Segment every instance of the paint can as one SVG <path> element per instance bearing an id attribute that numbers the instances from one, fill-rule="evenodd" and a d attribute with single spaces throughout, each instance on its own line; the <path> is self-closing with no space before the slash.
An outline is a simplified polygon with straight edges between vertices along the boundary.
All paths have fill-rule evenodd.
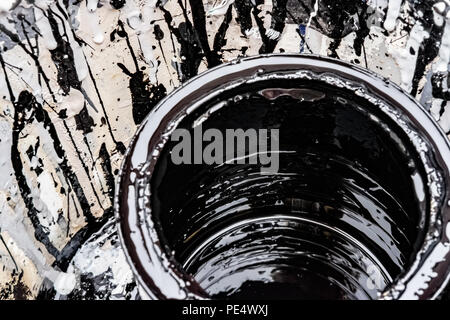
<path id="1" fill-rule="evenodd" d="M 272 54 L 242 59 L 211 69 L 194 78 L 167 96 L 145 119 L 128 149 L 116 190 L 115 209 L 122 244 L 137 280 L 149 297 L 157 299 L 236 299 L 243 298 L 332 299 L 432 299 L 437 297 L 449 280 L 450 250 L 449 163 L 450 145 L 445 135 L 426 110 L 412 97 L 391 82 L 369 71 L 337 60 L 311 55 Z M 180 140 L 172 138 L 177 131 L 185 133 L 192 151 L 187 158 L 185 148 L 176 162 L 173 156 Z M 247 141 L 227 149 L 227 130 L 245 132 Z M 262 149 L 261 145 L 271 134 L 253 140 L 249 133 L 277 129 L 278 136 Z M 278 164 L 269 171 L 261 159 L 262 154 Z M 213 142 L 221 139 L 213 153 L 206 152 Z M 204 131 L 196 137 L 196 132 L 200 127 Z"/>

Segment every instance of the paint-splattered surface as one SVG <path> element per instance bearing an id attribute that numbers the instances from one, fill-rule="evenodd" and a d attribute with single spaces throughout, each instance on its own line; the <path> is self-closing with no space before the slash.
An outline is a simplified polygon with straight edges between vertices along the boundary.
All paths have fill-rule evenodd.
<path id="1" fill-rule="evenodd" d="M 135 299 L 141 297 L 118 241 L 112 215 L 112 198 L 114 184 L 123 155 L 138 125 L 161 98 L 185 81 L 202 71 L 240 56 L 274 52 L 304 52 L 339 58 L 368 68 L 396 82 L 418 99 L 440 123 L 445 131 L 450 131 L 450 96 L 448 74 L 450 55 L 450 1 L 348 0 L 202 0 L 0 0 L 0 299 L 28 298 L 65 299 Z"/>

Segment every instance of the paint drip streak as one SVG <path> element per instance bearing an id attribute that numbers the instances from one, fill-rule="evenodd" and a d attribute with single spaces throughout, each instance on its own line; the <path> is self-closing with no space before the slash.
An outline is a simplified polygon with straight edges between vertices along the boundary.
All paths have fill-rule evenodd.
<path id="1" fill-rule="evenodd" d="M 0 52 L 0 64 L 2 65 L 2 69 L 4 74 L 4 78 L 7 85 L 8 90 L 10 97 L 10 101 L 14 103 L 16 99 L 13 92 L 9 79 L 6 72 L 5 62 L 3 58 L 3 56 Z"/>
<path id="2" fill-rule="evenodd" d="M 89 63 L 86 60 L 86 62 L 88 69 L 89 74 L 92 81 L 103 112 L 108 128 L 108 130 L 112 139 L 116 146 L 117 151 L 119 151 L 123 155 L 125 151 L 125 147 L 122 142 L 116 140 L 114 136 L 110 122 L 106 110 L 103 100 L 100 93 Z"/>
<path id="3" fill-rule="evenodd" d="M 14 264 L 15 265 L 15 269 L 18 270 L 19 270 L 18 266 L 13 256 L 6 243 L 0 233 L 0 239 L 4 246 L 7 251 L 7 252 Z"/>
<path id="4" fill-rule="evenodd" d="M 80 184 L 76 175 L 73 171 L 68 163 L 67 157 L 57 133 L 57 131 L 52 122 L 47 112 L 35 101 L 34 101 L 36 112 L 41 114 L 37 120 L 42 123 L 47 130 L 52 139 L 54 148 L 57 155 L 62 160 L 59 165 L 66 178 L 70 183 L 77 196 L 79 203 L 85 208 L 90 208 L 89 203 Z M 95 219 L 90 211 L 91 210 L 85 210 L 85 217 L 87 222 L 93 221 Z M 70 130 L 68 131 L 71 138 Z M 67 125 L 65 130 L 68 130 Z"/>
<path id="5" fill-rule="evenodd" d="M 14 103 L 15 108 L 14 117 L 14 129 L 12 133 L 11 158 L 12 167 L 13 167 L 20 192 L 26 207 L 28 216 L 33 226 L 36 239 L 44 245 L 46 249 L 52 256 L 57 257 L 59 252 L 50 241 L 48 234 L 44 229 L 39 220 L 38 216 L 39 212 L 34 206 L 31 191 L 27 183 L 18 146 L 20 137 L 19 138 L 20 133 L 25 127 L 24 111 L 33 109 L 33 107 L 36 103 L 33 96 L 24 90 L 19 96 L 18 101 Z"/>
<path id="6" fill-rule="evenodd" d="M 182 62 L 180 63 L 181 75 L 181 82 L 183 82 L 198 74 L 198 69 L 204 55 L 196 33 L 189 19 L 185 8 L 180 0 L 177 0 L 182 12 L 186 22 L 180 24 L 177 29 L 171 26 L 173 20 L 171 14 L 161 6 L 160 9 L 164 12 L 164 17 L 170 31 L 175 35 L 180 46 L 180 54 Z"/>
<path id="7" fill-rule="evenodd" d="M 58 83 L 65 94 L 69 94 L 70 88 L 73 88 L 79 91 L 81 90 L 81 84 L 78 77 L 73 59 L 73 53 L 69 43 L 63 39 L 59 32 L 57 23 L 52 14 L 50 10 L 48 13 L 48 18 L 55 41 L 56 39 L 57 46 L 55 50 L 50 50 L 52 59 L 57 69 L 58 73 Z"/>
<path id="8" fill-rule="evenodd" d="M 110 156 L 107 150 L 105 143 L 103 143 L 101 147 L 99 152 L 99 156 L 101 159 L 101 166 L 106 176 L 106 181 L 108 193 L 109 198 L 112 200 L 114 196 L 115 190 L 115 181 L 114 177 L 112 173 L 112 168 L 110 158 Z"/>
<path id="9" fill-rule="evenodd" d="M 207 33 L 206 30 L 206 20 L 204 6 L 202 0 L 189 0 L 191 9 L 192 10 L 193 24 L 200 43 L 202 49 L 204 53 L 208 63 L 208 67 L 210 68 L 220 64 L 220 60 L 218 56 L 217 51 L 211 51 L 209 46 Z"/>
<path id="10" fill-rule="evenodd" d="M 53 101 L 56 102 L 56 100 L 53 92 L 50 86 L 50 82 L 48 77 L 46 75 L 40 63 L 38 58 L 33 52 L 29 51 L 26 47 L 20 40 L 17 35 L 11 32 L 1 24 L 0 25 L 0 31 L 1 31 L 7 35 L 10 39 L 18 45 L 33 59 L 38 70 L 39 75 L 43 78 L 49 92 L 52 97 Z M 25 34 L 26 36 L 26 31 L 24 30 L 23 30 Z"/>
<path id="11" fill-rule="evenodd" d="M 51 10 L 48 10 L 48 19 L 57 45 L 56 49 L 50 51 L 52 59 L 58 71 L 58 83 L 65 94 L 68 94 L 72 88 L 81 92 L 81 82 L 79 81 L 73 58 L 73 53 L 71 48 L 69 42 L 65 41 L 59 31 L 58 25 Z M 67 124 L 65 118 L 62 122 L 81 162 L 83 168 L 87 176 L 89 176 L 89 170 L 83 160 L 82 162 L 82 157 L 70 129 Z M 89 180 L 92 189 L 95 197 L 101 208 L 103 209 L 102 203 L 100 200 L 92 180 Z M 64 29 L 65 38 L 67 38 L 67 34 L 64 21 L 60 18 Z M 89 150 L 90 147 L 85 138 L 83 140 Z M 91 161 L 94 161 L 93 157 Z"/>
<path id="12" fill-rule="evenodd" d="M 102 193 L 105 194 L 105 191 L 102 183 L 101 182 L 100 175 L 98 171 L 98 170 L 95 169 L 95 165 L 94 156 L 92 152 L 91 148 L 88 141 L 86 137 L 86 135 L 84 135 L 83 138 L 83 140 L 87 146 L 88 152 L 93 162 L 93 165 L 91 169 L 97 177 L 99 179 L 99 183 Z M 114 199 L 110 198 L 112 202 L 112 200 Z"/>
<path id="13" fill-rule="evenodd" d="M 411 95 L 414 96 L 417 94 L 419 83 L 425 72 L 427 65 L 431 62 L 437 57 L 439 53 L 439 49 L 436 45 L 435 39 L 438 38 L 442 42 L 444 27 L 433 24 L 431 28 L 430 34 L 434 36 L 425 38 L 419 48 L 418 57 L 416 63 L 416 67 L 414 73 L 412 84 Z M 432 19 L 432 13 L 427 11 L 426 16 L 430 19 Z M 440 97 L 435 95 L 435 99 L 436 98 Z M 428 21 L 426 17 L 424 21 Z"/>
<path id="14" fill-rule="evenodd" d="M 265 29 L 263 20 L 259 17 L 260 10 L 255 6 L 254 6 L 252 11 L 253 15 L 254 18 L 257 24 L 261 37 L 263 43 L 259 51 L 260 54 L 272 53 L 274 50 L 278 41 L 269 39 L 266 34 L 266 29 Z"/>
<path id="15" fill-rule="evenodd" d="M 73 145 L 78 157 L 87 176 L 89 176 L 89 170 L 82 158 L 82 156 L 75 142 L 72 134 L 65 120 L 64 119 L 63 123 L 66 130 Z M 89 182 L 92 189 L 95 197 L 101 208 L 103 209 L 102 203 L 100 200 L 94 185 L 91 179 L 89 179 Z M 93 219 L 93 215 L 89 212 L 90 213 L 87 217 L 91 220 Z M 89 208 L 91 206 L 89 206 L 85 208 Z"/>
<path id="16" fill-rule="evenodd" d="M 105 209 L 103 216 L 98 220 L 90 223 L 81 228 L 69 241 L 56 257 L 56 259 L 52 266 L 58 266 L 62 271 L 66 272 L 68 267 L 70 263 L 82 244 L 87 240 L 94 234 L 99 231 L 112 216 L 112 207 Z"/>
<path id="17" fill-rule="evenodd" d="M 220 26 L 215 36 L 214 41 L 213 49 L 215 52 L 219 52 L 226 44 L 227 40 L 226 39 L 226 33 L 229 27 L 229 25 L 232 19 L 232 6 L 230 5 Z"/>

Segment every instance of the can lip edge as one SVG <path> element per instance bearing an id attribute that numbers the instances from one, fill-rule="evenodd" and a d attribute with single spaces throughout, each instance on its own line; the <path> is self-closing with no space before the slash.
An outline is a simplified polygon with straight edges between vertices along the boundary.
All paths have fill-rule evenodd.
<path id="1" fill-rule="evenodd" d="M 124 176 L 131 168 L 136 169 L 131 162 L 135 147 L 138 139 L 156 113 L 164 112 L 159 109 L 167 104 L 178 94 L 183 91 L 195 91 L 190 88 L 198 82 L 203 82 L 202 88 L 210 82 L 203 80 L 207 75 L 227 76 L 231 74 L 221 71 L 234 65 L 242 66 L 242 64 L 247 64 L 246 68 L 241 68 L 246 71 L 255 69 L 255 63 L 263 69 L 266 65 L 258 62 L 266 62 L 269 66 L 271 61 L 262 61 L 266 60 L 281 59 L 286 61 L 278 65 L 288 65 L 287 60 L 292 60 L 292 64 L 300 66 L 305 64 L 309 60 L 310 64 L 315 60 L 328 65 L 332 70 L 337 71 L 333 67 L 339 66 L 350 71 L 352 75 L 357 77 L 363 75 L 371 79 L 384 82 L 390 89 L 402 94 L 402 97 L 407 98 L 411 107 L 424 118 L 433 129 L 432 133 L 428 132 L 422 123 L 418 122 L 421 133 L 425 132 L 433 145 L 433 149 L 440 157 L 439 165 L 444 166 L 446 187 L 450 184 L 449 179 L 449 169 L 450 165 L 447 157 L 442 156 L 443 151 L 450 155 L 450 143 L 444 132 L 423 106 L 416 100 L 396 84 L 367 69 L 340 60 L 312 54 L 286 54 L 269 54 L 242 58 L 210 69 L 192 78 L 181 86 L 175 89 L 163 99 L 158 104 L 143 121 L 130 142 L 124 157 L 116 185 L 116 189 L 114 197 L 114 210 L 120 242 L 128 262 L 136 279 L 150 298 L 157 299 L 171 298 L 180 299 L 190 298 L 199 299 L 209 298 L 203 293 L 198 294 L 190 292 L 186 287 L 181 292 L 175 293 L 173 297 L 169 297 L 161 292 L 154 292 L 155 284 L 149 285 L 147 272 L 134 249 L 129 248 L 135 244 L 129 235 L 130 232 L 144 231 L 136 226 L 132 231 L 125 216 L 123 202 L 127 198 L 130 181 L 128 174 Z M 450 271 L 447 272 L 437 289 L 430 293 L 427 289 L 421 294 L 414 292 L 418 299 L 432 299 L 437 298 L 450 279 Z M 450 211 L 447 205 L 449 197 L 449 190 L 445 190 L 444 199 L 441 204 L 441 208 L 446 209 L 446 214 L 442 213 L 437 217 L 441 225 L 450 224 Z M 381 295 L 380 299 L 403 299 L 405 289 L 392 291 L 387 288 Z M 413 279 L 410 270 L 413 266 L 409 265 L 394 284 L 401 283 L 407 283 Z M 183 274 L 176 270 L 171 270 L 171 277 L 181 277 L 175 281 L 179 284 L 188 280 L 194 280 L 189 275 Z M 441 227 L 440 238 L 433 241 L 433 245 L 449 243 L 445 238 L 445 226 L 443 231 Z M 170 259 L 161 251 L 160 253 L 166 268 Z M 416 121 L 416 115 L 409 112 L 408 117 Z M 450 267 L 450 262 L 446 258 L 442 263 Z M 172 110 L 177 104 L 168 105 L 168 111 Z M 394 101 L 391 95 L 385 92 L 391 103 Z M 242 72 L 242 70 L 236 70 L 232 75 Z M 145 243 L 146 239 L 143 235 L 140 240 Z M 369 82 L 359 79 L 371 87 Z M 166 112 L 160 120 L 168 116 Z M 417 251 L 416 259 L 420 258 Z M 428 288 L 427 283 L 421 283 Z M 400 110 L 405 111 L 402 105 Z M 450 256 L 450 252 L 447 252 L 447 257 Z M 147 226 L 146 222 L 140 224 Z M 431 227 L 425 232 L 429 233 Z M 138 210 L 134 210 L 137 215 Z"/>

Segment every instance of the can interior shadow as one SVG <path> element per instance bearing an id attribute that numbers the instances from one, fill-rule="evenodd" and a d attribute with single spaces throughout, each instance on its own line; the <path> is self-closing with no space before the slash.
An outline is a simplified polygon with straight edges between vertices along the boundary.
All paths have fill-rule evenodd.
<path id="1" fill-rule="evenodd" d="M 122 180 L 122 190 L 132 187 L 137 190 L 120 200 L 116 199 L 119 216 L 129 222 L 121 225 L 121 235 L 135 271 L 157 299 L 167 297 L 153 272 L 136 260 L 142 259 L 142 252 L 138 253 L 136 241 L 143 241 L 154 262 L 155 254 L 165 262 L 161 264 L 174 281 L 174 290 L 184 288 L 187 296 L 220 299 L 377 299 L 384 295 L 396 299 L 405 289 L 405 282 L 398 282 L 425 258 L 423 251 L 431 248 L 430 230 L 436 231 L 433 211 L 438 210 L 441 218 L 446 214 L 435 207 L 445 201 L 446 173 L 432 144 L 406 115 L 393 104 L 404 98 L 388 97 L 359 83 L 352 77 L 318 69 L 319 61 L 307 70 L 287 67 L 271 71 L 269 66 L 211 86 L 215 90 L 199 90 L 196 96 L 179 100 L 161 113 L 159 126 L 154 125 L 150 135 L 141 130 L 128 158 L 133 158 L 140 139 L 147 139 L 146 164 L 136 165 L 125 161 L 123 175 L 134 178 Z M 278 156 L 278 171 L 269 173 L 261 169 L 260 163 L 176 164 L 172 161 L 171 154 L 177 142 L 170 139 L 173 130 L 182 128 L 191 133 L 191 146 L 198 145 L 195 133 L 201 126 L 202 132 L 214 128 L 226 136 L 226 129 L 256 130 L 279 129 L 279 148 L 274 152 L 262 150 L 269 156 Z M 139 230 L 144 233 L 151 229 L 150 236 L 126 240 L 137 220 L 130 224 L 130 205 L 134 196 L 141 207 Z M 227 150 L 224 143 L 223 154 L 227 160 L 235 158 L 237 150 Z M 247 155 L 252 146 L 246 143 L 235 146 Z M 435 184 L 430 183 L 430 175 L 437 176 Z M 210 142 L 202 142 L 201 151 Z"/>

